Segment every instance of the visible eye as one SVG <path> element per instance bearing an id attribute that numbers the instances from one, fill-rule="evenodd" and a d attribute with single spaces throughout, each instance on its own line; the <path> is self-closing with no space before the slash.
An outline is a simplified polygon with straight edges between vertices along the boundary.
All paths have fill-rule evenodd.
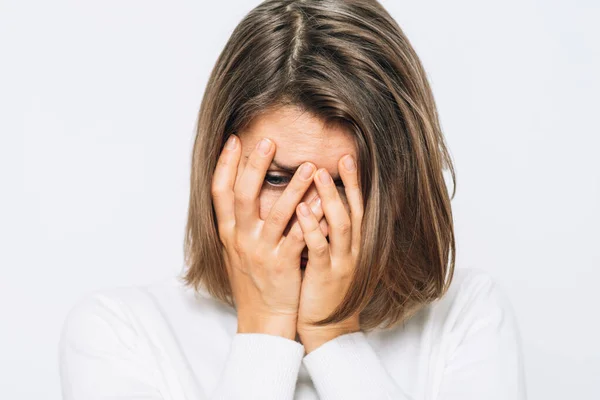
<path id="1" fill-rule="evenodd" d="M 264 180 L 269 186 L 276 188 L 283 188 L 291 182 L 291 177 L 279 175 L 275 175 L 271 173 L 267 173 Z M 343 190 L 345 187 L 342 180 L 339 179 L 334 181 L 335 185 L 340 189 L 342 189 L 342 192 L 344 194 Z"/>
<path id="2" fill-rule="evenodd" d="M 283 187 L 289 183 L 290 179 L 289 177 L 279 175 L 275 175 L 267 173 L 265 177 L 265 182 L 269 185 L 278 188 Z"/>

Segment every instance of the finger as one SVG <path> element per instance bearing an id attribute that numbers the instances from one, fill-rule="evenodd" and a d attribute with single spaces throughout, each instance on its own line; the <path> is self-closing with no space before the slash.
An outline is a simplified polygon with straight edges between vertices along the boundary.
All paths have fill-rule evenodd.
<path id="1" fill-rule="evenodd" d="M 347 254 L 351 251 L 352 228 L 350 218 L 342 201 L 337 187 L 326 169 L 322 168 L 318 170 L 314 180 L 317 190 L 321 199 L 325 217 L 327 221 L 329 229 L 329 240 L 332 256 L 343 256 Z"/>
<path id="2" fill-rule="evenodd" d="M 265 243 L 270 243 L 274 245 L 280 242 L 282 235 L 292 216 L 294 215 L 296 206 L 302 199 L 306 191 L 312 183 L 314 173 L 316 169 L 313 163 L 307 162 L 301 165 L 294 174 L 290 182 L 271 208 L 263 226 L 262 234 L 262 238 Z"/>
<path id="3" fill-rule="evenodd" d="M 327 222 L 324 216 L 324 214 L 323 213 L 320 222 L 321 231 L 326 238 L 328 238 L 328 227 Z M 322 206 L 321 209 L 322 211 Z"/>
<path id="4" fill-rule="evenodd" d="M 331 261 L 330 246 L 322 232 L 318 221 L 316 217 L 305 203 L 301 202 L 296 208 L 296 212 L 300 226 L 302 230 L 306 244 L 308 248 L 308 258 L 312 268 L 331 268 Z"/>
<path id="5" fill-rule="evenodd" d="M 234 194 L 233 189 L 237 173 L 237 169 L 241 153 L 241 147 L 239 142 L 239 138 L 235 135 L 231 134 L 224 147 L 220 155 L 216 165 L 211 186 L 211 193 L 220 232 L 224 232 L 228 229 L 232 228 L 235 223 L 234 212 Z"/>
<path id="6" fill-rule="evenodd" d="M 243 170 L 242 175 L 236 183 L 234 190 L 235 215 L 236 225 L 240 227 L 240 230 L 247 230 L 254 226 L 259 218 L 259 195 L 266 172 L 270 164 L 274 154 L 274 144 L 269 138 L 263 138 L 256 146 L 249 156 L 248 160 Z"/>
<path id="7" fill-rule="evenodd" d="M 234 192 L 239 183 L 238 183 L 243 174 L 243 172 L 247 163 L 249 156 L 244 156 L 246 157 L 241 156 L 243 157 L 240 157 L 240 161 L 238 164 L 238 170 L 234 186 Z M 240 145 L 242 149 L 242 156 L 243 154 L 243 139 L 240 137 L 238 137 Z"/>
<path id="8" fill-rule="evenodd" d="M 354 157 L 350 155 L 347 155 L 341 159 L 338 168 L 344 185 L 346 196 L 350 209 L 350 214 L 352 229 L 352 247 L 355 248 L 361 245 L 361 228 L 364 209 L 362 193 L 359 185 L 358 176 L 358 171 Z"/>
<path id="9" fill-rule="evenodd" d="M 300 226 L 299 220 L 296 220 L 292 225 L 286 237 L 282 238 L 281 247 L 282 251 L 300 255 L 304 249 L 306 243 L 304 239 L 304 235 Z M 318 221 L 323 217 L 323 211 L 320 204 L 320 198 L 317 196 L 310 201 L 309 206 Z"/>

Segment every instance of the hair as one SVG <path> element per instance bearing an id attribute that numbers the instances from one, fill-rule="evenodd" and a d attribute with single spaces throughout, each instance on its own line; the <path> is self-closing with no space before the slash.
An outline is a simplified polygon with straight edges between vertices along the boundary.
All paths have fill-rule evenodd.
<path id="1" fill-rule="evenodd" d="M 364 206 L 360 249 L 352 283 L 343 301 L 327 318 L 316 322 L 316 326 L 338 323 L 359 312 L 361 329 L 389 328 L 405 320 L 425 305 L 444 295 L 452 281 L 455 261 L 455 241 L 451 206 L 456 190 L 455 171 L 443 137 L 432 92 L 423 67 L 415 51 L 397 23 L 376 0 L 269 0 L 261 3 L 248 13 L 233 31 L 210 75 L 200 107 L 193 150 L 188 217 L 185 235 L 185 283 L 197 290 L 201 285 L 213 297 L 229 305 L 234 305 L 210 190 L 217 161 L 228 135 L 246 128 L 255 117 L 275 107 L 290 105 L 297 107 L 328 123 L 342 124 L 352 133 L 357 147 L 357 161 Z M 444 169 L 450 169 L 454 190 L 450 199 L 443 174 Z"/>

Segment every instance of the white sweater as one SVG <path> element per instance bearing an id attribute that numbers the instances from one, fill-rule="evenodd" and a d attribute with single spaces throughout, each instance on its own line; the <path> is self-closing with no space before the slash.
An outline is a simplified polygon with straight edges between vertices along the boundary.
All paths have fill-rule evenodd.
<path id="1" fill-rule="evenodd" d="M 354 399 L 433 400 L 521 400 L 526 398 L 522 355 L 519 334 L 512 308 L 503 293 L 485 272 L 473 269 L 457 269 L 449 292 L 441 299 L 426 307 L 403 324 L 392 329 L 345 334 L 322 345 L 307 355 L 299 342 L 278 336 L 255 333 L 238 334 L 235 309 L 219 303 L 204 292 L 196 294 L 175 278 L 153 285 L 101 291 L 88 295 L 71 310 L 65 322 L 60 343 L 60 370 L 63 398 L 69 400 L 126 399 L 200 400 L 205 399 L 250 399 L 273 400 L 299 399 L 350 400 Z"/>

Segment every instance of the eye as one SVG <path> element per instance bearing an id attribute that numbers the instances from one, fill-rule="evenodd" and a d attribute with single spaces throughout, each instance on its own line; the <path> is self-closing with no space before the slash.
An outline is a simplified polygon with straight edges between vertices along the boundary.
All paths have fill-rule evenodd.
<path id="1" fill-rule="evenodd" d="M 264 180 L 265 183 L 274 188 L 283 188 L 290 183 L 291 179 L 289 176 L 275 175 L 271 173 L 267 173 Z M 334 181 L 335 184 L 342 193 L 345 194 L 344 189 L 345 187 L 342 180 L 339 179 Z"/>
<path id="2" fill-rule="evenodd" d="M 267 173 L 264 180 L 269 186 L 280 188 L 278 187 L 283 187 L 289 183 L 290 179 L 289 177 Z"/>

